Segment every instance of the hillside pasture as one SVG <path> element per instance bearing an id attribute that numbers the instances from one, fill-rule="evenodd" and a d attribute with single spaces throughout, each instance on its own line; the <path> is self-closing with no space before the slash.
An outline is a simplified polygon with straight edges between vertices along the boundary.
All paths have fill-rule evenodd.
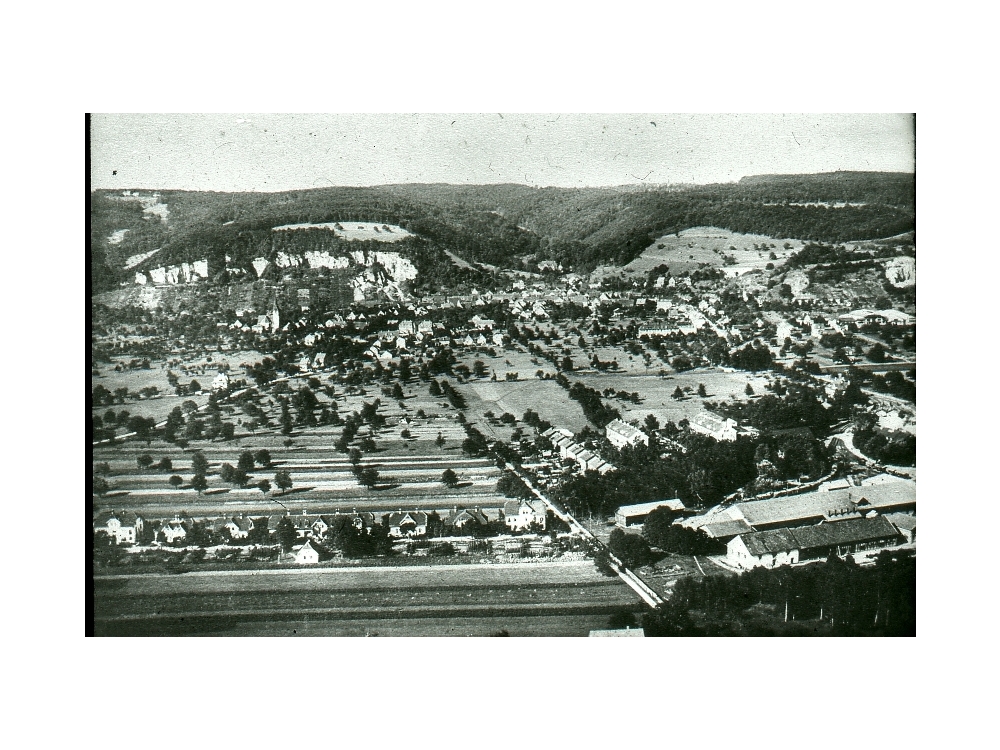
<path id="1" fill-rule="evenodd" d="M 652 269 L 662 264 L 668 265 L 673 275 L 696 270 L 701 263 L 724 268 L 724 254 L 736 259 L 736 265 L 725 267 L 732 273 L 741 274 L 757 269 L 764 269 L 769 261 L 780 267 L 791 254 L 803 248 L 801 240 L 772 238 L 764 235 L 742 234 L 712 227 L 696 227 L 682 231 L 677 235 L 672 234 L 659 237 L 637 258 L 623 267 L 626 274 L 646 274 Z M 767 245 L 769 250 L 761 252 L 753 247 L 762 244 Z M 769 252 L 774 252 L 778 259 L 773 261 L 769 257 Z M 789 244 L 788 250 L 783 246 Z"/>

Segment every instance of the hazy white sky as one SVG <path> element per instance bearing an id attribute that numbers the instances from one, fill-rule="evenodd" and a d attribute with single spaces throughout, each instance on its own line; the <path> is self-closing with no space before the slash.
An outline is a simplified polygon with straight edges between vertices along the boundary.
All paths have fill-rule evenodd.
<path id="1" fill-rule="evenodd" d="M 337 185 L 354 186 L 413 182 L 502 183 L 574 187 L 650 183 L 704 183 L 734 181 L 748 174 L 805 173 L 841 170 L 914 171 L 914 122 L 910 115 L 806 115 L 506 114 L 347 114 L 325 115 L 265 114 L 96 114 L 91 118 L 92 187 L 248 191 L 273 191 Z"/>

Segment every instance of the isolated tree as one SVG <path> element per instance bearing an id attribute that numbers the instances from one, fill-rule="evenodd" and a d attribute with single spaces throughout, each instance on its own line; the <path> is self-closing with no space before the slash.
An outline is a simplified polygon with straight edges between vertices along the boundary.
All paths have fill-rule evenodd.
<path id="1" fill-rule="evenodd" d="M 290 474 L 286 469 L 275 473 L 274 479 L 275 483 L 283 493 L 290 489 L 293 485 L 293 484 Z"/>
<path id="2" fill-rule="evenodd" d="M 253 453 L 249 451 L 245 451 L 240 454 L 237 465 L 238 469 L 244 472 L 249 473 L 253 471 L 255 465 L 255 461 Z"/>
<path id="3" fill-rule="evenodd" d="M 255 486 L 265 495 L 271 491 L 271 485 L 270 481 L 266 479 L 261 479 Z"/>
<path id="4" fill-rule="evenodd" d="M 459 479 L 456 473 L 451 469 L 449 468 L 444 470 L 441 477 L 441 482 L 446 486 L 450 488 L 455 488 L 459 483 Z"/>
<path id="5" fill-rule="evenodd" d="M 660 425 L 658 420 L 654 414 L 648 414 L 645 418 L 645 426 L 647 430 L 651 433 L 655 432 L 659 429 Z"/>
<path id="6" fill-rule="evenodd" d="M 562 361 L 561 369 L 565 371 L 573 371 L 573 362 L 570 356 L 565 356 Z"/>
<path id="7" fill-rule="evenodd" d="M 429 391 L 431 396 L 438 397 L 442 395 L 440 384 L 436 380 L 432 379 L 430 382 Z"/>
<path id="8" fill-rule="evenodd" d="M 254 455 L 254 460 L 256 464 L 262 467 L 271 467 L 271 455 L 267 449 L 259 449 Z"/>
<path id="9" fill-rule="evenodd" d="M 206 489 L 208 488 L 208 483 L 204 474 L 199 473 L 194 475 L 191 481 L 191 486 L 200 494 Z"/>
<path id="10" fill-rule="evenodd" d="M 231 422 L 223 422 L 221 426 L 220 435 L 223 440 L 229 441 L 234 439 L 235 435 L 235 425 Z"/>
<path id="11" fill-rule="evenodd" d="M 219 476 L 222 481 L 228 483 L 233 481 L 233 477 L 236 470 L 230 463 L 223 463 L 220 468 L 219 472 Z"/>
<path id="12" fill-rule="evenodd" d="M 358 481 L 364 486 L 370 489 L 375 487 L 379 480 L 379 473 L 377 469 L 370 467 L 365 467 L 359 472 Z"/>
<path id="13" fill-rule="evenodd" d="M 177 475 L 172 475 L 168 481 L 171 486 L 175 488 L 179 487 L 183 484 L 183 480 L 181 476 Z"/>
<path id="14" fill-rule="evenodd" d="M 441 449 L 445 445 L 446 441 L 441 432 L 439 432 L 435 440 L 436 445 Z"/>
<path id="15" fill-rule="evenodd" d="M 745 394 L 748 396 L 753 396 L 755 392 L 751 384 L 748 382 L 746 385 L 745 390 Z"/>
<path id="16" fill-rule="evenodd" d="M 359 449 L 355 447 L 350 449 L 349 454 L 349 459 L 352 464 L 356 466 L 360 463 L 362 457 L 362 453 Z"/>
<path id="17" fill-rule="evenodd" d="M 171 458 L 166 457 L 162 457 L 156 467 L 159 471 L 171 471 L 173 467 Z"/>
<path id="18" fill-rule="evenodd" d="M 247 472 L 241 469 L 237 468 L 233 470 L 230 480 L 232 483 L 238 487 L 244 487 L 247 483 L 249 478 Z"/>
<path id="19" fill-rule="evenodd" d="M 487 372 L 487 368 L 485 364 L 482 360 L 474 360 L 473 369 L 473 373 L 477 378 L 481 378 L 486 376 Z"/>
<path id="20" fill-rule="evenodd" d="M 367 452 L 374 452 L 377 448 L 376 444 L 374 440 L 371 436 L 366 436 L 359 442 L 359 446 L 362 451 Z"/>
<path id="21" fill-rule="evenodd" d="M 152 456 L 148 453 L 144 453 L 137 456 L 136 460 L 138 467 L 143 469 L 147 468 L 153 464 L 154 460 Z"/>
<path id="22" fill-rule="evenodd" d="M 192 454 L 192 469 L 193 473 L 203 475 L 207 473 L 209 467 L 209 463 L 202 452 L 199 451 Z"/>
<path id="23" fill-rule="evenodd" d="M 409 439 L 413 436 L 412 435 L 409 429 L 405 429 L 401 430 L 400 436 L 404 439 Z"/>
<path id="24" fill-rule="evenodd" d="M 672 398 L 676 399 L 680 399 L 684 397 L 684 393 L 680 386 L 677 386 L 672 394 Z"/>
<path id="25" fill-rule="evenodd" d="M 707 397 L 707 393 L 705 385 L 703 383 L 699 383 L 697 390 L 697 395 L 700 397 Z"/>

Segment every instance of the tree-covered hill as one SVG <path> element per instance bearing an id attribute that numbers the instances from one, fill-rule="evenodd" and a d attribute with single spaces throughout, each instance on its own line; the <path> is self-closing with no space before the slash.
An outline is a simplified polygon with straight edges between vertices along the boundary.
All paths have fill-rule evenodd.
<path id="1" fill-rule="evenodd" d="M 400 225 L 421 237 L 438 250 L 448 249 L 469 261 L 518 268 L 525 256 L 555 260 L 580 272 L 602 264 L 626 264 L 640 254 L 656 237 L 695 226 L 714 226 L 740 232 L 827 242 L 874 239 L 913 231 L 915 224 L 915 178 L 914 174 L 841 172 L 815 175 L 770 175 L 745 178 L 738 183 L 697 186 L 627 186 L 603 188 L 537 188 L 521 185 L 395 185 L 366 188 L 327 188 L 276 193 L 225 193 L 161 190 L 156 193 L 170 212 L 166 219 L 144 212 L 140 204 L 120 200 L 121 193 L 100 190 L 92 194 L 90 250 L 94 289 L 106 288 L 129 276 L 122 271 L 126 258 L 159 250 L 147 263 L 161 265 L 208 258 L 212 269 L 221 269 L 227 262 L 245 268 L 253 258 L 274 253 L 272 226 L 310 222 L 365 221 Z M 107 239 L 124 228 L 130 230 L 113 243 Z M 405 244 L 392 248 L 407 253 Z"/>

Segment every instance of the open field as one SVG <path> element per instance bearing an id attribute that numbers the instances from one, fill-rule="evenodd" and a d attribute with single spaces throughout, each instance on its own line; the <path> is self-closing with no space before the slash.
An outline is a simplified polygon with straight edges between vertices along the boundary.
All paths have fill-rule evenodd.
<path id="1" fill-rule="evenodd" d="M 705 263 L 720 267 L 724 265 L 723 254 L 735 257 L 736 265 L 728 267 L 741 274 L 756 269 L 763 269 L 769 261 L 779 266 L 793 253 L 801 249 L 803 244 L 800 240 L 771 238 L 767 236 L 734 233 L 727 230 L 711 227 L 696 227 L 682 231 L 677 235 L 666 235 L 657 239 L 637 258 L 624 267 L 626 274 L 647 274 L 651 269 L 666 263 L 673 275 L 697 269 L 699 265 Z M 753 246 L 767 244 L 768 250 L 762 253 Z M 774 252 L 778 260 L 770 260 L 769 252 Z M 788 243 L 788 250 L 783 246 Z"/>
<path id="2" fill-rule="evenodd" d="M 473 381 L 466 385 L 458 386 L 467 398 L 469 415 L 477 421 L 485 421 L 482 415 L 487 411 L 493 411 L 498 418 L 507 411 L 520 419 L 528 409 L 534 410 L 540 417 L 556 426 L 567 428 L 575 432 L 586 426 L 587 421 L 579 404 L 570 399 L 566 391 L 553 381 L 543 381 L 533 378 L 529 380 L 509 382 Z M 509 429 L 506 425 L 499 429 L 499 435 L 509 440 Z"/>
<path id="3" fill-rule="evenodd" d="M 714 368 L 699 368 L 694 370 L 660 377 L 656 375 L 591 374 L 587 373 L 574 374 L 574 378 L 591 387 L 602 390 L 609 388 L 640 393 L 641 404 L 637 405 L 617 399 L 608 399 L 607 403 L 618 409 L 625 420 L 643 420 L 647 414 L 653 414 L 662 424 L 669 420 L 676 423 L 685 418 L 689 419 L 704 410 L 703 401 L 730 401 L 734 395 L 738 400 L 746 400 L 745 387 L 749 381 L 756 394 L 762 394 L 767 380 L 765 376 L 741 371 L 730 373 Z M 690 388 L 694 392 L 679 400 L 671 397 L 678 385 L 681 389 Z M 701 398 L 695 395 L 700 382 L 706 386 L 707 398 Z"/>
<path id="4" fill-rule="evenodd" d="M 224 635 L 305 634 L 311 635 L 418 634 L 425 635 L 487 635 L 505 628 L 513 635 L 586 635 L 590 629 L 605 627 L 610 613 L 624 609 L 638 610 L 641 605 L 633 592 L 616 578 L 603 578 L 590 561 L 577 563 L 546 563 L 459 566 L 238 572 L 95 578 L 95 628 L 98 635 Z"/>

